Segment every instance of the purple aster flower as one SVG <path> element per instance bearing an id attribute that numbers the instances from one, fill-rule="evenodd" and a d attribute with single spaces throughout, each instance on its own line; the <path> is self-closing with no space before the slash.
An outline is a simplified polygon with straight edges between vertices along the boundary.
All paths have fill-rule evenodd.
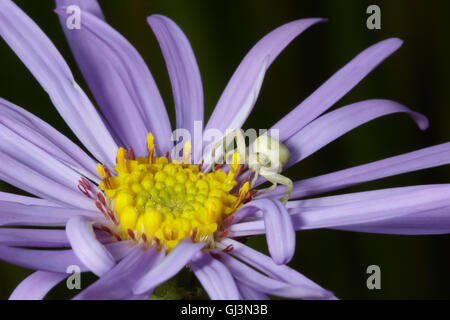
<path id="1" fill-rule="evenodd" d="M 267 299 L 267 294 L 293 298 L 316 299 L 334 299 L 333 294 L 287 266 L 295 251 L 295 229 L 332 228 L 354 231 L 411 234 L 447 233 L 447 185 L 416 186 L 303 200 L 293 200 L 388 176 L 449 163 L 449 144 L 444 144 L 345 170 L 295 182 L 290 201 L 284 205 L 278 200 L 284 193 L 283 186 L 258 197 L 248 184 L 249 173 L 236 161 L 227 169 L 211 172 L 206 165 L 189 163 L 190 147 L 185 144 L 183 161 L 170 160 L 164 153 L 173 148 L 172 130 L 161 96 L 145 63 L 129 42 L 107 24 L 96 1 L 57 0 L 57 10 L 73 53 L 102 113 L 98 112 L 74 79 L 64 59 L 38 26 L 10 0 L 0 0 L 0 34 L 45 89 L 57 110 L 93 158 L 51 126 L 14 104 L 1 99 L 0 115 L 0 178 L 38 197 L 30 197 L 0 192 L 0 225 L 41 228 L 0 228 L 0 259 L 37 271 L 24 280 L 11 295 L 11 299 L 39 299 L 67 276 L 67 266 L 76 265 L 84 272 L 92 272 L 100 278 L 77 295 L 75 299 L 147 299 L 156 287 L 173 277 L 185 266 L 189 266 L 212 299 Z M 381 62 L 400 47 L 401 39 L 389 39 L 376 44 L 359 54 L 272 128 L 279 129 L 281 141 L 291 153 L 286 169 L 352 129 L 375 118 L 392 113 L 405 112 L 424 130 L 428 124 L 426 118 L 395 102 L 384 100 L 369 100 L 353 104 L 322 115 Z M 274 30 L 257 43 L 243 60 L 225 89 L 205 129 L 224 130 L 241 127 L 255 104 L 266 70 L 281 51 L 300 33 L 324 19 L 303 19 L 288 23 Z M 165 16 L 155 15 L 147 19 L 161 46 L 173 88 L 177 127 L 193 131 L 195 121 L 203 122 L 203 92 L 199 70 L 189 42 L 177 25 Z M 271 257 L 263 255 L 233 238 L 265 233 Z M 66 5 L 78 4 L 82 10 L 81 30 L 65 29 Z M 65 230 L 50 228 L 64 226 Z"/>

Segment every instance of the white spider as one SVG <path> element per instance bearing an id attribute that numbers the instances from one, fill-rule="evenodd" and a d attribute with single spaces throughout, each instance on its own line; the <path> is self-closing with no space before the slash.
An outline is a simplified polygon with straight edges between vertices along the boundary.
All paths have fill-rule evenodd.
<path id="1" fill-rule="evenodd" d="M 211 157 L 213 171 L 215 171 L 215 163 L 216 157 L 215 152 L 217 148 L 222 147 L 222 160 L 224 153 L 228 164 L 233 162 L 229 162 L 235 152 L 234 147 L 225 154 L 227 147 L 236 140 L 238 152 L 241 156 L 244 156 L 245 162 L 251 171 L 255 172 L 254 178 L 252 179 L 251 188 L 253 188 L 259 176 L 263 177 L 273 184 L 259 195 L 275 190 L 277 184 L 286 185 L 285 195 L 279 200 L 284 204 L 287 202 L 293 189 L 293 183 L 291 179 L 280 174 L 283 168 L 288 163 L 290 156 L 289 150 L 278 140 L 270 136 L 264 134 L 255 139 L 250 151 L 245 145 L 245 138 L 242 130 L 236 129 L 229 133 L 215 144 L 212 150 Z M 226 142 L 224 146 L 224 141 Z"/>

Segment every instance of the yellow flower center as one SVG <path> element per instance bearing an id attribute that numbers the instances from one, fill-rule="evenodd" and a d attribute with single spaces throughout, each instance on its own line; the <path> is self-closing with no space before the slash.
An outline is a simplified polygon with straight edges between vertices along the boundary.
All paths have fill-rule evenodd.
<path id="1" fill-rule="evenodd" d="M 107 206 L 114 216 L 116 231 L 122 239 L 131 239 L 160 245 L 170 250 L 182 239 L 189 237 L 194 241 L 203 241 L 213 243 L 216 231 L 220 231 L 220 225 L 223 220 L 239 208 L 249 193 L 249 182 L 244 183 L 235 195 L 231 194 L 238 184 L 236 180 L 239 169 L 239 154 L 236 153 L 228 174 L 221 170 L 208 173 L 201 173 L 201 166 L 190 164 L 190 142 L 185 144 L 183 160 L 169 162 L 168 157 L 158 157 L 153 155 L 155 148 L 151 132 L 147 138 L 148 156 L 135 158 L 132 149 L 126 150 L 122 147 L 118 149 L 114 176 L 102 165 L 98 163 L 98 171 L 102 179 L 99 188 L 105 193 Z"/>

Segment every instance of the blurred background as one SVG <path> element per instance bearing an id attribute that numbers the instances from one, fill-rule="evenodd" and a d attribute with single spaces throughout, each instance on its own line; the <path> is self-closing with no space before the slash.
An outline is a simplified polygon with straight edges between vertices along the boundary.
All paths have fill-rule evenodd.
<path id="1" fill-rule="evenodd" d="M 409 0 L 381 1 L 346 0 L 285 0 L 281 1 L 241 0 L 214 1 L 156 0 L 105 0 L 100 2 L 108 22 L 128 39 L 142 55 L 153 73 L 174 124 L 172 91 L 164 62 L 156 40 L 145 20 L 148 15 L 156 13 L 167 15 L 180 25 L 190 40 L 201 71 L 204 89 L 206 118 L 210 115 L 230 77 L 248 50 L 265 34 L 284 23 L 304 17 L 327 17 L 329 22 L 312 27 L 295 40 L 275 61 L 268 71 L 258 101 L 244 128 L 268 128 L 302 101 L 334 73 L 363 49 L 385 38 L 398 37 L 405 40 L 403 47 L 382 64 L 339 102 L 333 108 L 370 98 L 392 99 L 426 115 L 430 121 L 430 128 L 422 133 L 406 115 L 392 115 L 373 121 L 354 130 L 290 169 L 287 174 L 294 181 L 377 160 L 450 140 L 450 63 L 449 22 L 450 2 Z M 328 230 L 298 231 L 296 255 L 290 265 L 344 299 L 450 299 L 450 271 L 450 235 L 422 236 L 398 236 L 356 233 Z M 20 61 L 4 42 L 0 40 L 0 96 L 30 111 L 76 141 L 73 135 L 55 110 L 46 94 Z M 51 0 L 16 0 L 17 4 L 42 28 L 66 59 L 80 85 L 89 92 L 75 63 L 64 37 Z M 344 190 L 335 194 L 409 185 L 448 182 L 450 178 L 448 166 L 437 168 L 380 180 Z M 6 299 L 18 283 L 32 272 L 0 261 L 0 299 Z M 381 290 L 368 290 L 366 286 L 366 268 L 374 264 L 381 267 Z M 368 30 L 366 9 L 371 3 L 381 7 L 381 30 Z M 263 237 L 255 237 L 248 244 L 267 252 Z M 67 298 L 63 287 L 49 294 L 50 299 Z M 19 193 L 23 192 L 0 181 L 0 190 Z M 83 286 L 95 278 L 83 277 Z"/>

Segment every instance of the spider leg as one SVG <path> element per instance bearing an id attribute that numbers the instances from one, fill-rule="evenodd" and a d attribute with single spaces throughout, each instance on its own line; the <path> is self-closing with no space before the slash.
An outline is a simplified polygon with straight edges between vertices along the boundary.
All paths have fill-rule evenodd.
<path id="1" fill-rule="evenodd" d="M 254 170 L 255 174 L 251 182 L 250 188 L 253 188 L 254 187 L 257 180 L 259 176 L 259 170 L 255 170 L 255 172 Z"/>
<path id="2" fill-rule="evenodd" d="M 273 188 L 272 191 L 276 186 L 278 184 L 284 185 L 286 186 L 286 190 L 284 196 L 279 200 L 285 205 L 288 200 L 293 189 L 293 184 L 292 180 L 278 173 L 272 172 L 266 172 L 260 172 L 260 174 L 268 181 L 273 183 L 273 185 L 268 189 Z"/>
<path id="3" fill-rule="evenodd" d="M 269 192 L 274 190 L 277 186 L 278 185 L 277 183 L 273 183 L 271 186 L 265 189 L 256 195 L 259 195 L 257 196 L 263 195 Z"/>

